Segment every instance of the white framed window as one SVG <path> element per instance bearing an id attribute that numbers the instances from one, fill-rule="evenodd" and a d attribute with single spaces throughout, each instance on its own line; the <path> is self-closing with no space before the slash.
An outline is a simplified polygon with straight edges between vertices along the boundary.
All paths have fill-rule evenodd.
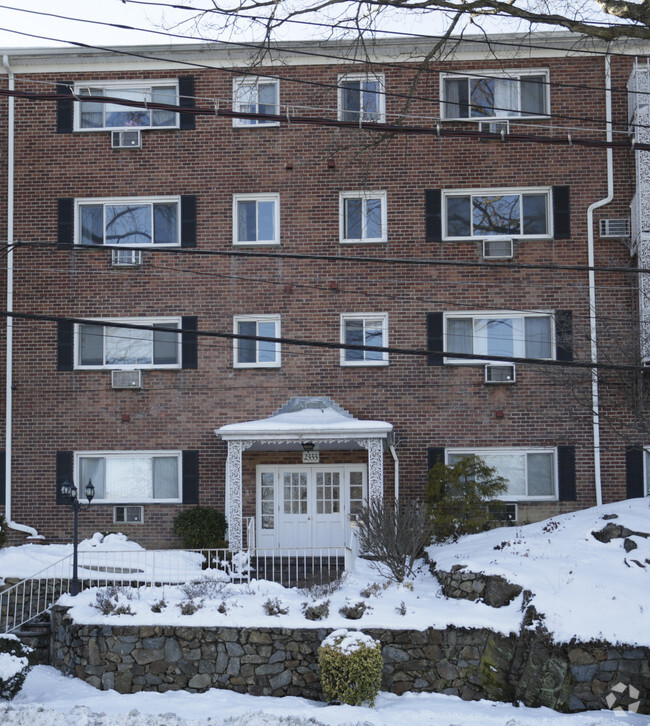
<path id="1" fill-rule="evenodd" d="M 280 320 L 280 315 L 257 315 L 253 316 L 234 316 L 234 334 L 240 336 L 248 336 L 244 338 L 234 338 L 233 342 L 234 348 L 233 352 L 234 368 L 265 367 L 281 367 L 281 347 L 279 342 L 264 340 L 254 340 L 258 337 L 271 338 L 279 338 L 281 333 Z"/>
<path id="2" fill-rule="evenodd" d="M 241 77 L 233 79 L 233 111 L 254 114 L 279 114 L 279 80 L 275 79 L 248 77 Z M 266 119 L 233 118 L 233 127 L 251 128 L 263 126 L 278 126 L 280 122 Z"/>
<path id="3" fill-rule="evenodd" d="M 341 315 L 341 323 L 340 338 L 341 344 L 348 345 L 388 347 L 388 315 L 384 313 L 353 313 Z M 388 365 L 388 351 L 381 351 L 341 348 L 340 355 L 340 365 L 345 366 L 375 366 Z"/>
<path id="4" fill-rule="evenodd" d="M 341 192 L 339 204 L 340 228 L 340 242 L 345 243 L 374 243 L 387 241 L 387 200 L 385 191 L 372 192 L 368 191 L 360 191 L 356 192 Z"/>
<path id="5" fill-rule="evenodd" d="M 549 74 L 547 70 L 515 70 L 508 72 L 489 72 L 464 75 L 456 74 L 443 75 L 441 79 L 442 99 L 442 111 L 441 115 L 443 119 L 459 119 L 480 120 L 493 118 L 544 117 L 549 115 L 550 102 L 549 97 Z"/>
<path id="6" fill-rule="evenodd" d="M 511 358 L 523 358 L 554 359 L 555 353 L 553 315 L 546 313 L 526 313 L 506 311 L 480 312 L 445 313 L 444 318 L 444 349 L 447 353 L 446 363 L 474 365 L 490 362 L 488 356 L 501 356 Z M 486 360 L 476 359 L 454 359 L 454 353 L 486 356 Z"/>
<path id="7" fill-rule="evenodd" d="M 385 80 L 383 74 L 348 74 L 338 76 L 338 116 L 340 121 L 367 122 L 385 122 Z"/>
<path id="8" fill-rule="evenodd" d="M 99 319 L 94 323 L 75 324 L 75 368 L 84 369 L 102 369 L 181 368 L 181 335 L 177 332 L 181 327 L 181 318 L 167 318 L 123 318 Z M 163 326 L 169 330 L 147 330 L 111 326 L 112 322 L 146 326 L 150 325 Z"/>
<path id="9" fill-rule="evenodd" d="M 180 196 L 150 198 L 146 197 L 138 197 L 99 199 L 75 199 L 76 211 L 75 240 L 77 244 L 115 246 L 151 246 L 167 247 L 180 245 Z"/>
<path id="10" fill-rule="evenodd" d="M 233 196 L 233 243 L 237 245 L 272 245 L 280 243 L 279 203 L 280 199 L 278 193 L 267 193 L 263 194 L 238 194 Z"/>
<path id="11" fill-rule="evenodd" d="M 114 129 L 152 128 L 177 128 L 179 124 L 179 116 L 175 111 L 140 107 L 133 107 L 116 103 L 92 102 L 87 101 L 75 104 L 74 130 L 79 131 L 88 131 Z M 157 103 L 178 106 L 178 80 L 170 80 L 142 81 L 117 81 L 109 82 L 101 81 L 75 84 L 74 94 L 79 97 L 87 96 L 116 98 L 139 103 Z"/>
<path id="12" fill-rule="evenodd" d="M 557 486 L 558 478 L 556 449 L 534 448 L 529 449 L 519 448 L 508 449 L 494 448 L 458 449 L 454 448 L 446 451 L 446 463 L 451 466 L 464 457 L 474 454 L 478 456 L 489 466 L 495 469 L 497 474 L 508 481 L 508 490 L 497 498 L 506 501 L 534 500 L 547 501 L 558 499 Z"/>
<path id="13" fill-rule="evenodd" d="M 551 188 L 538 188 L 512 189 L 488 189 L 443 191 L 443 230 L 443 239 L 454 240 L 500 236 L 523 238 L 550 238 L 552 234 L 551 213 Z"/>
<path id="14" fill-rule="evenodd" d="M 75 453 L 75 481 L 83 482 L 83 487 L 90 480 L 95 488 L 94 502 L 126 503 L 130 502 L 147 503 L 175 503 L 181 501 L 181 463 L 182 459 L 180 451 L 84 451 Z"/>

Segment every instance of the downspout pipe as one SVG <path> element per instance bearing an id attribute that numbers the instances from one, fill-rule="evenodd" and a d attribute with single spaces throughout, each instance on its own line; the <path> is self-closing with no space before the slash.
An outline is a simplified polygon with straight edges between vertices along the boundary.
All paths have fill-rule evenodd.
<path id="1" fill-rule="evenodd" d="M 7 172 L 7 272 L 6 279 L 7 293 L 6 308 L 8 313 L 6 327 L 6 386 L 5 409 L 6 420 L 5 439 L 5 519 L 10 528 L 37 538 L 38 534 L 34 528 L 14 522 L 12 518 L 12 425 L 13 403 L 13 318 L 14 266 L 14 171 L 15 164 L 14 147 L 15 113 L 15 98 L 10 95 L 8 101 L 8 122 L 7 135 L 8 139 Z M 9 90 L 13 91 L 15 87 L 14 73 L 10 66 L 8 56 L 3 54 L 2 63 L 7 73 Z"/>
<path id="2" fill-rule="evenodd" d="M 587 212 L 588 234 L 588 266 L 590 345 L 590 359 L 593 366 L 591 372 L 592 424 L 594 455 L 594 474 L 596 501 L 598 506 L 603 504 L 602 487 L 600 445 L 599 381 L 598 371 L 596 365 L 598 361 L 597 332 L 595 267 L 594 233 L 594 211 L 599 208 L 608 204 L 612 201 L 614 194 L 613 161 L 613 150 L 610 145 L 606 151 L 607 181 L 607 196 L 602 199 L 591 204 Z M 611 57 L 607 54 L 605 61 L 606 113 L 606 137 L 608 142 L 612 142 L 612 105 L 611 82 Z"/>
<path id="3" fill-rule="evenodd" d="M 388 437 L 387 444 L 388 442 L 388 447 L 394 462 L 394 495 L 395 503 L 399 502 L 399 461 L 395 447 L 397 442 L 395 440 L 394 432 L 391 432 Z"/>

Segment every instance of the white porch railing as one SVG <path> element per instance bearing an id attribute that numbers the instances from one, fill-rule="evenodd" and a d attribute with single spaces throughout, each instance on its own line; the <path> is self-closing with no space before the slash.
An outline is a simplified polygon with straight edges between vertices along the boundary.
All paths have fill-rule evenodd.
<path id="1" fill-rule="evenodd" d="M 135 587 L 146 585 L 179 584 L 200 579 L 206 572 L 218 570 L 224 573 L 235 583 L 247 583 L 255 579 L 268 579 L 287 587 L 308 587 L 315 584 L 325 585 L 354 567 L 355 553 L 351 547 L 323 547 L 319 548 L 249 548 L 234 552 L 222 549 L 194 550 L 157 550 L 85 551 L 79 552 L 78 576 L 81 589 L 119 584 Z M 0 591 L 0 632 L 11 632 L 46 612 L 62 594 L 69 593 L 72 579 L 72 554 L 30 577 Z"/>

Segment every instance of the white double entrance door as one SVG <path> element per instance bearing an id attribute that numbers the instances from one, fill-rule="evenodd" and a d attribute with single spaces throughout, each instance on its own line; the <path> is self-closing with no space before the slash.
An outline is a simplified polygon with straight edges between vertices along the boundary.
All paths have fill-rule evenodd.
<path id="1" fill-rule="evenodd" d="M 350 516 L 359 513 L 366 496 L 367 466 L 362 464 L 333 466 L 315 465 L 301 465 L 257 466 L 257 500 L 256 531 L 258 547 L 277 547 L 288 548 L 341 546 L 347 544 Z"/>

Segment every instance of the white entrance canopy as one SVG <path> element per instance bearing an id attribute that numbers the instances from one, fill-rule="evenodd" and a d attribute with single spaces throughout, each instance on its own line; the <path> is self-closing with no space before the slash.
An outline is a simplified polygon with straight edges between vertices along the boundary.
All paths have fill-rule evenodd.
<path id="1" fill-rule="evenodd" d="M 383 494 L 383 453 L 384 443 L 393 429 L 392 425 L 383 421 L 361 420 L 354 417 L 327 397 L 298 397 L 292 399 L 269 418 L 222 426 L 214 433 L 228 443 L 228 453 L 226 467 L 226 502 L 230 547 L 234 549 L 241 548 L 243 543 L 242 520 L 242 452 L 256 445 L 274 445 L 279 448 L 294 447 L 299 448 L 303 443 L 311 442 L 315 445 L 337 445 L 342 448 L 360 447 L 368 450 L 368 495 L 370 499 L 381 498 Z"/>

